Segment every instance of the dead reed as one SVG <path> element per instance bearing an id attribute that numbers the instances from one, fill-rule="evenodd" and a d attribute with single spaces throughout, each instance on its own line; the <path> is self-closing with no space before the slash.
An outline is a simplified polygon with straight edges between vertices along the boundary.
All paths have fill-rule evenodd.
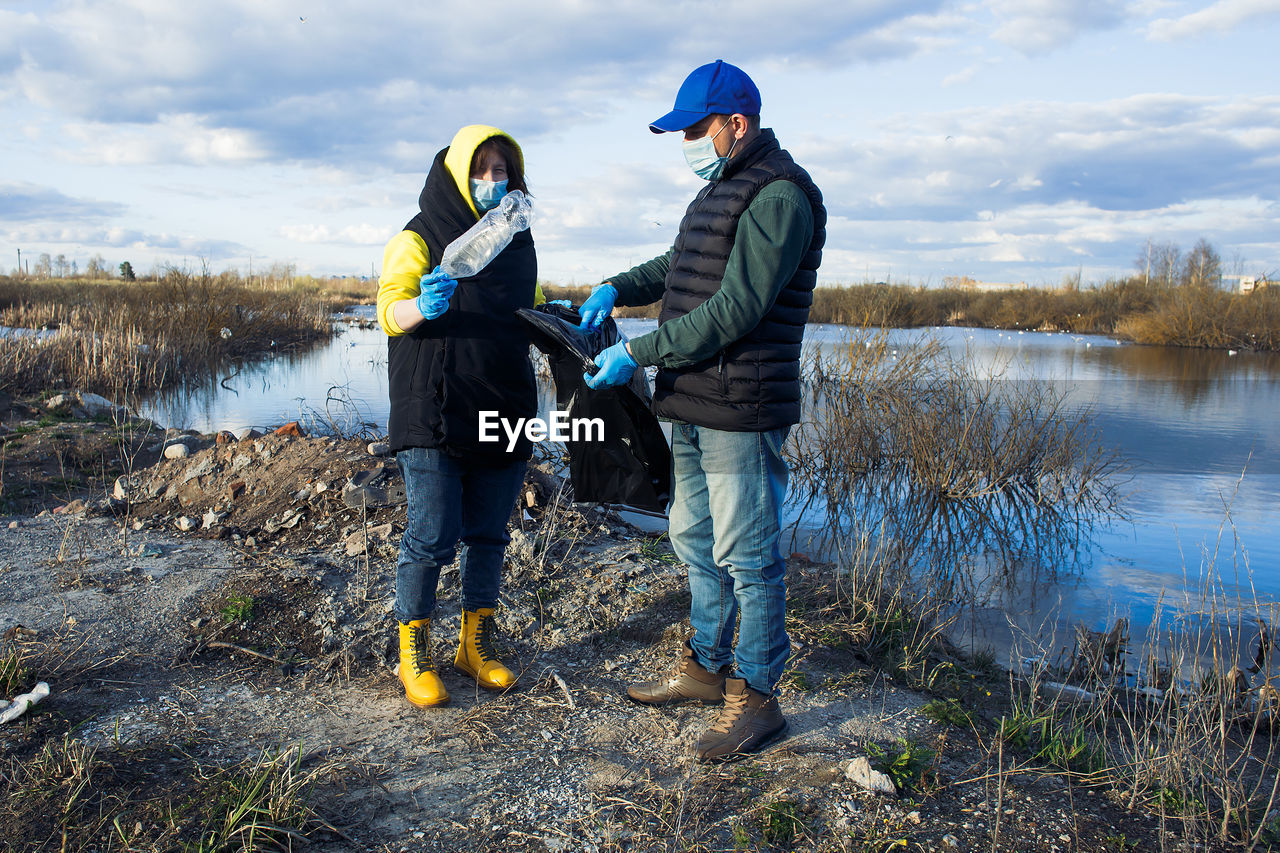
<path id="1" fill-rule="evenodd" d="M 228 363 L 315 342 L 331 335 L 329 311 L 316 296 L 289 287 L 251 287 L 209 275 L 172 270 L 155 282 L 31 282 L 0 278 L 0 326 L 26 330 L 44 330 L 39 334 L 10 334 L 0 337 L 0 390 L 13 394 L 29 394 L 57 388 L 93 391 L 118 401 L 210 375 Z"/>
<path id="2" fill-rule="evenodd" d="M 1209 556 L 1198 589 L 1175 607 L 1162 602 L 1144 636 L 1131 650 L 1121 619 L 1118 643 L 1105 654 L 1099 654 L 1105 644 L 1085 630 L 1068 659 L 1054 658 L 1052 637 L 1044 643 L 1027 639 L 1014 654 L 1032 665 L 1010 676 L 1014 706 L 998 725 L 991 748 L 1002 750 L 1004 776 L 1043 766 L 1076 782 L 1106 789 L 1114 802 L 1158 817 L 1162 825 L 1202 849 L 1272 849 L 1280 840 L 1280 753 L 1275 736 L 1280 725 L 1279 671 L 1271 652 L 1276 605 L 1230 602 L 1215 558 Z"/>
<path id="3" fill-rule="evenodd" d="M 939 326 L 1066 331 L 1078 334 L 1113 335 L 1142 344 L 1280 351 L 1280 287 L 1268 287 L 1249 294 L 1239 294 L 1200 284 L 1164 284 L 1136 276 L 1106 282 L 1093 287 L 1033 288 L 984 293 L 971 288 L 933 287 L 880 283 L 816 288 L 809 321 L 813 323 L 900 328 Z M 579 305 L 591 291 L 589 286 L 565 287 L 542 283 L 548 299 L 562 298 Z M 659 304 L 616 310 L 616 316 L 657 318 Z"/>

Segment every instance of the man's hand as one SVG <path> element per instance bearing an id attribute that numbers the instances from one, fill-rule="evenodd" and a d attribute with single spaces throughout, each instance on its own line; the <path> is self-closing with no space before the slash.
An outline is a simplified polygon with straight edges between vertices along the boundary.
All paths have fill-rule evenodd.
<path id="1" fill-rule="evenodd" d="M 593 375 L 584 374 L 584 379 L 589 388 L 594 390 L 621 385 L 628 382 L 637 366 L 637 362 L 633 359 L 626 347 L 625 342 L 619 342 L 604 350 L 595 357 L 594 362 L 600 369 Z"/>
<path id="2" fill-rule="evenodd" d="M 417 298 L 417 308 L 426 320 L 435 319 L 443 315 L 449 308 L 449 301 L 458 282 L 450 277 L 437 266 L 434 271 L 422 276 L 420 280 L 420 294 Z"/>
<path id="3" fill-rule="evenodd" d="M 584 329 L 593 328 L 598 328 L 611 313 L 614 307 L 618 294 L 615 287 L 606 282 L 596 287 L 585 301 L 579 310 L 581 319 L 580 328 Z"/>

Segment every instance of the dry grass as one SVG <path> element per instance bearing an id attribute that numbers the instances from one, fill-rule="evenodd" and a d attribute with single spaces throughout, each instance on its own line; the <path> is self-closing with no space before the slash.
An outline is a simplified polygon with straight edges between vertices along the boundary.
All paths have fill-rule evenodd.
<path id="1" fill-rule="evenodd" d="M 326 339 L 331 333 L 328 307 L 316 294 L 290 286 L 251 286 L 221 277 L 173 270 L 155 282 L 31 282 L 0 278 L 0 326 L 47 331 L 45 336 L 0 337 L 0 390 L 24 395 L 59 387 L 96 392 L 118 401 L 209 375 L 221 365 Z"/>
<path id="2" fill-rule="evenodd" d="M 1053 330 L 1084 334 L 1116 335 L 1143 344 L 1273 351 L 1280 349 L 1280 287 L 1271 287 L 1249 294 L 1236 294 L 1215 288 L 1189 284 L 1163 285 L 1134 276 L 1086 288 L 1033 288 L 1000 292 L 980 292 L 972 289 L 886 284 L 824 286 L 815 290 L 810 323 L 907 328 L 930 326 Z M 542 283 L 549 299 L 561 298 L 580 305 L 592 289 L 588 286 L 564 287 Z M 616 316 L 657 318 L 659 303 L 647 306 L 617 309 Z"/>

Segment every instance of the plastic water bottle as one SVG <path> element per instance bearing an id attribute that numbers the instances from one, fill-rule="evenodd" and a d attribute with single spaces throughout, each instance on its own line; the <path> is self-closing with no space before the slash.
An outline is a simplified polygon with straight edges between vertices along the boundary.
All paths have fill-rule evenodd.
<path id="1" fill-rule="evenodd" d="M 484 214 L 479 221 L 445 248 L 440 264 L 442 270 L 455 279 L 473 276 L 481 270 L 509 244 L 515 234 L 530 227 L 533 217 L 532 202 L 521 190 L 512 190 L 503 197 L 497 206 Z"/>

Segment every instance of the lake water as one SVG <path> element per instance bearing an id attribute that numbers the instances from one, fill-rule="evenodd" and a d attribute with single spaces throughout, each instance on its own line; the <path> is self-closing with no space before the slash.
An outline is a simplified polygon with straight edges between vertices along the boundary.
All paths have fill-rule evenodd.
<path id="1" fill-rule="evenodd" d="M 1206 569 L 1212 564 L 1220 578 L 1219 599 L 1227 605 L 1269 605 L 1280 600 L 1280 355 L 1133 346 L 1103 337 L 1050 333 L 942 328 L 892 331 L 891 343 L 904 346 L 931 335 L 970 364 L 976 375 L 1010 380 L 1033 379 L 1058 383 L 1073 404 L 1091 406 L 1100 444 L 1117 449 L 1129 468 L 1123 488 L 1127 521 L 1096 530 L 1083 568 L 1069 576 L 1004 592 L 969 626 L 976 645 L 1006 646 L 1014 634 L 1063 619 L 1102 629 L 1120 612 L 1131 617 L 1136 639 L 1160 602 L 1194 610 Z M 332 421 L 349 431 L 359 422 L 383 433 L 387 420 L 386 339 L 379 329 L 347 324 L 329 345 L 298 355 L 282 355 L 200 388 L 170 394 L 152 401 L 142 413 L 165 425 L 209 431 L 271 426 L 300 417 L 314 428 Z M 820 346 L 837 344 L 848 334 L 842 327 L 815 325 L 807 330 L 807 342 Z M 652 329 L 655 321 L 623 320 L 619 325 L 630 338 Z M 365 320 L 372 318 L 371 307 L 352 309 Z"/>

